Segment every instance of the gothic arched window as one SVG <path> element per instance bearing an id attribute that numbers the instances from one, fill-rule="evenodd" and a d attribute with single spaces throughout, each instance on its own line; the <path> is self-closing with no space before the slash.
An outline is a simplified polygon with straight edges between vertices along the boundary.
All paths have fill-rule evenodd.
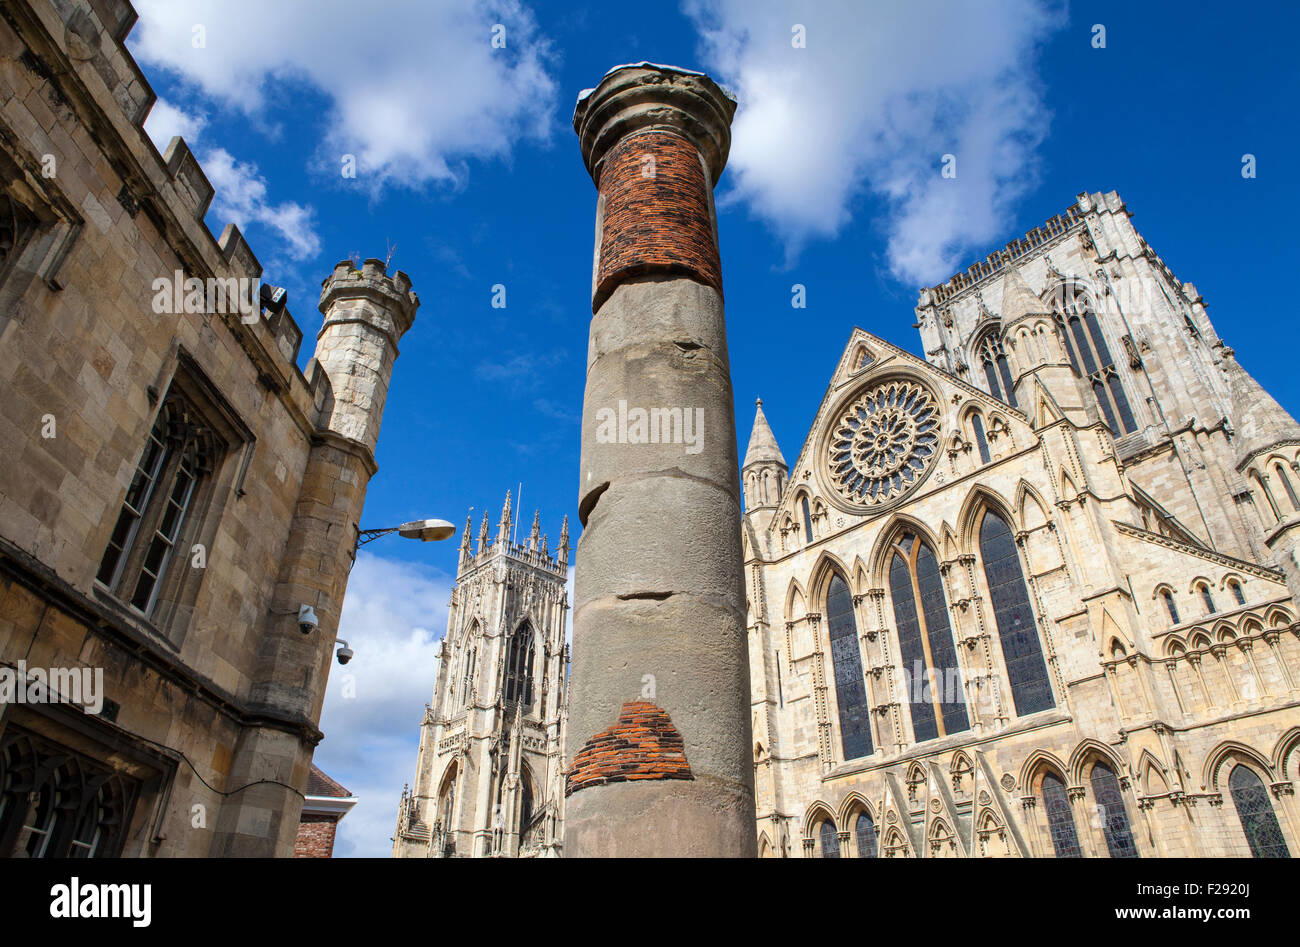
<path id="1" fill-rule="evenodd" d="M 1178 611 L 1172 595 L 1171 591 L 1167 589 L 1162 589 L 1161 595 L 1165 603 L 1171 620 L 1171 624 L 1176 625 L 1180 623 L 1180 619 Z"/>
<path id="2" fill-rule="evenodd" d="M 1040 640 L 1013 536 L 1007 523 L 990 509 L 984 515 L 980 530 L 979 547 L 1016 711 L 1021 716 L 1054 707 L 1054 700 Z"/>
<path id="3" fill-rule="evenodd" d="M 1233 580 L 1228 583 L 1237 605 L 1241 606 L 1246 604 L 1243 590 L 1240 582 Z"/>
<path id="4" fill-rule="evenodd" d="M 534 635 L 530 625 L 526 622 L 516 629 L 509 642 L 505 679 L 504 698 L 510 702 L 518 701 L 525 706 L 531 706 L 533 694 L 533 671 Z"/>
<path id="5" fill-rule="evenodd" d="M 802 516 L 805 529 L 806 542 L 811 543 L 814 537 L 813 533 L 812 520 L 808 497 L 805 494 L 801 499 Z"/>
<path id="6" fill-rule="evenodd" d="M 1090 779 L 1094 799 L 1109 853 L 1112 858 L 1125 858 L 1138 857 L 1120 787 L 1115 773 L 1106 763 L 1098 762 L 1092 768 Z"/>
<path id="7" fill-rule="evenodd" d="M 1234 805 L 1246 835 L 1252 857 L 1258 858 L 1289 857 L 1289 852 L 1266 788 L 1258 775 L 1249 767 L 1238 764 L 1229 775 L 1229 787 Z"/>
<path id="8" fill-rule="evenodd" d="M 987 333 L 977 347 L 977 356 L 982 368 L 990 394 L 1015 408 L 1016 404 L 1011 373 L 999 334 L 996 328 Z"/>
<path id="9" fill-rule="evenodd" d="M 852 599 L 847 584 L 836 572 L 831 578 L 827 594 L 826 610 L 838 706 L 842 748 L 845 761 L 870 755 L 873 751 L 868 705 Z"/>
<path id="10" fill-rule="evenodd" d="M 819 833 L 821 852 L 821 858 L 840 858 L 840 848 L 836 828 L 831 820 L 827 819 L 820 824 Z"/>
<path id="11" fill-rule="evenodd" d="M 911 532 L 904 532 L 892 548 L 893 556 L 889 574 L 891 595 L 894 610 L 915 737 L 919 742 L 969 729 L 961 673 L 957 660 L 939 568 L 931 549 Z"/>
<path id="12" fill-rule="evenodd" d="M 469 699 L 471 687 L 473 685 L 477 650 L 477 643 L 469 645 L 468 653 L 465 659 L 461 691 L 460 703 L 464 705 Z M 477 627 L 473 627 L 467 640 L 473 642 L 477 631 Z"/>
<path id="13" fill-rule="evenodd" d="M 1294 488 L 1289 475 L 1283 464 L 1279 462 L 1274 464 L 1274 470 L 1278 478 L 1281 482 L 1285 493 L 1291 505 L 1293 511 L 1300 511 L 1300 501 Z"/>
<path id="14" fill-rule="evenodd" d="M 1061 777 L 1054 772 L 1046 772 L 1041 781 L 1041 793 L 1046 814 L 1052 843 L 1057 857 L 1082 857 L 1070 802 L 1067 795 L 1065 784 Z"/>
<path id="15" fill-rule="evenodd" d="M 1207 614 L 1215 614 L 1216 608 L 1208 584 L 1203 582 L 1198 585 L 1198 589 Z"/>
<path id="16" fill-rule="evenodd" d="M 986 464 L 990 462 L 991 458 L 989 447 L 981 415 L 977 412 L 971 413 L 971 422 L 974 435 L 981 462 Z"/>
<path id="17" fill-rule="evenodd" d="M 1057 318 L 1062 327 L 1070 360 L 1076 372 L 1087 380 L 1112 433 L 1119 436 L 1136 430 L 1136 422 L 1102 329 L 1087 294 L 1078 285 L 1065 285 L 1056 293 Z"/>
<path id="18" fill-rule="evenodd" d="M 855 832 L 858 857 L 863 858 L 877 858 L 877 837 L 873 821 L 867 811 L 863 810 L 858 813 L 855 822 Z"/>

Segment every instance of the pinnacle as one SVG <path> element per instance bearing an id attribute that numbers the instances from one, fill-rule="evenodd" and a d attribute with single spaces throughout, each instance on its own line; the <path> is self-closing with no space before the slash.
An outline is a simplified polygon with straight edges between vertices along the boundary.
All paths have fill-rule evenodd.
<path id="1" fill-rule="evenodd" d="M 762 401 L 760 397 L 756 402 L 756 413 L 752 432 L 742 467 L 747 467 L 753 464 L 765 462 L 775 462 L 783 467 L 787 466 L 773 433 L 762 409 Z"/>

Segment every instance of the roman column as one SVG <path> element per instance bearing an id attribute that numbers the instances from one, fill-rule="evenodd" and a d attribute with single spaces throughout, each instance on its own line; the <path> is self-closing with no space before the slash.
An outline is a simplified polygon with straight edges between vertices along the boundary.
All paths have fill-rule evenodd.
<path id="1" fill-rule="evenodd" d="M 644 63 L 616 68 L 580 97 L 573 117 L 584 160 L 598 191 L 590 334 L 582 432 L 579 515 L 584 528 L 576 553 L 574 631 L 568 745 L 573 755 L 566 778 L 565 856 L 755 856 L 756 838 L 736 439 L 712 190 L 727 160 L 735 101 L 704 74 Z"/>

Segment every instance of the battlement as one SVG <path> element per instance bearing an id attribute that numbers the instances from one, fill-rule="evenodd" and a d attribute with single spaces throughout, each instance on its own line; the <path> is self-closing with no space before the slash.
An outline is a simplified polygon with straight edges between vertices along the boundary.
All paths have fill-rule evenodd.
<path id="1" fill-rule="evenodd" d="M 56 249 L 48 254 L 36 274 L 55 290 L 59 287 L 58 272 L 87 224 L 102 225 L 103 219 L 85 213 L 86 200 L 76 175 L 41 176 L 42 152 L 70 165 L 86 159 L 80 154 L 66 153 L 53 145 L 55 126 L 81 125 L 103 152 L 95 172 L 117 192 L 117 201 L 130 217 L 146 216 L 173 247 L 186 278 L 261 280 L 262 266 L 236 225 L 227 224 L 218 239 L 204 221 L 216 192 L 193 152 L 182 137 L 174 137 L 161 155 L 143 127 L 158 97 L 125 43 L 139 16 L 129 0 L 70 0 L 58 3 L 7 3 L 0 15 L 0 34 L 6 48 L 26 50 L 14 56 L 49 109 L 49 120 L 42 129 L 33 126 L 21 144 L 35 150 L 15 157 L 26 182 L 44 204 L 40 218 L 55 217 Z M 308 407 L 315 384 L 296 367 L 303 334 L 286 307 L 255 322 L 242 323 L 238 313 L 222 315 L 271 386 Z"/>
<path id="2" fill-rule="evenodd" d="M 568 565 L 566 559 L 562 559 L 558 553 L 552 554 L 543 547 L 530 548 L 530 544 L 514 542 L 508 541 L 491 541 L 485 544 L 475 552 L 463 563 L 458 578 L 500 558 L 504 558 L 563 577 L 567 576 Z"/>
<path id="3" fill-rule="evenodd" d="M 420 302 L 416 293 L 412 290 L 409 276 L 400 270 L 389 276 L 384 262 L 370 257 L 358 270 L 349 259 L 336 264 L 333 272 L 323 281 L 319 307 L 326 319 L 320 333 L 325 333 L 326 325 L 347 320 L 347 313 L 355 308 L 354 300 L 367 299 L 378 305 L 380 311 L 388 314 L 393 320 L 392 326 L 381 326 L 392 338 L 394 344 L 412 325 Z"/>
<path id="4" fill-rule="evenodd" d="M 921 288 L 919 295 L 918 307 L 945 303 L 972 290 L 1001 272 L 1005 267 L 1038 250 L 1048 248 L 1082 227 L 1085 211 L 1079 203 L 1048 219 L 1044 224 L 1030 230 L 1023 236 L 992 252 L 985 258 L 974 263 L 945 282 L 932 287 Z"/>

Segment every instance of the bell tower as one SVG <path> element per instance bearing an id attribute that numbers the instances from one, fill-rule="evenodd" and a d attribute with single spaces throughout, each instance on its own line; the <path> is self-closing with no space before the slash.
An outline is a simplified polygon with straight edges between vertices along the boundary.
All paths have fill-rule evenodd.
<path id="1" fill-rule="evenodd" d="M 414 785 L 403 790 L 394 839 L 393 857 L 512 857 L 558 856 L 562 849 L 564 724 L 567 717 L 568 648 L 566 644 L 568 523 L 565 517 L 557 550 L 552 554 L 536 513 L 528 540 L 515 542 L 510 497 L 507 493 L 495 541 L 488 540 L 486 513 L 476 546 L 471 547 L 468 527 L 462 542 L 446 632 L 439 651 L 434 693 L 423 719 Z"/>

